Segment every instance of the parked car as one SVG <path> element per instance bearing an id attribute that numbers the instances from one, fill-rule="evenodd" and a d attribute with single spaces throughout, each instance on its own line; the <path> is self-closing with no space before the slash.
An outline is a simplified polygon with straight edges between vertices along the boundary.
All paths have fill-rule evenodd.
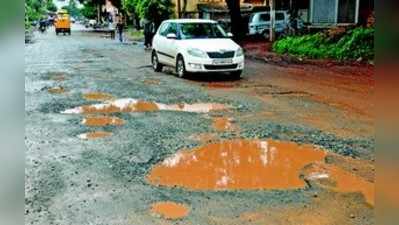
<path id="1" fill-rule="evenodd" d="M 88 27 L 93 27 L 97 25 L 97 21 L 94 19 L 90 19 L 88 22 Z"/>
<path id="2" fill-rule="evenodd" d="M 239 78 L 244 68 L 244 56 L 242 48 L 231 39 L 232 33 L 226 33 L 216 21 L 200 19 L 176 19 L 174 20 L 167 20 L 162 23 L 156 33 L 153 39 L 152 61 L 153 69 L 158 72 L 161 71 L 163 66 L 170 66 L 174 67 L 178 76 L 183 77 L 189 73 L 224 72 L 228 72 L 234 77 Z"/>
<path id="3" fill-rule="evenodd" d="M 270 25 L 270 12 L 258 12 L 252 14 L 249 20 L 248 26 L 250 35 L 261 35 L 265 37 L 267 37 L 269 33 Z M 288 11 L 276 11 L 275 14 L 275 29 L 276 33 L 282 33 L 288 26 L 289 20 L 289 16 L 287 12 Z"/>

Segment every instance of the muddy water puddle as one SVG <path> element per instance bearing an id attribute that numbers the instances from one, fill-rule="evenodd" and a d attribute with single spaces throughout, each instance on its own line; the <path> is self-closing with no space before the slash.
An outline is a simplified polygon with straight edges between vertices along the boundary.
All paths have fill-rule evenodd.
<path id="1" fill-rule="evenodd" d="M 88 126 L 109 126 L 107 125 L 116 126 L 121 126 L 126 123 L 125 122 L 125 121 L 121 119 L 116 117 L 98 116 L 90 116 L 83 119 L 82 124 Z"/>
<path id="2" fill-rule="evenodd" d="M 337 166 L 329 164 L 323 163 L 314 163 L 304 171 L 306 180 L 318 182 L 318 185 L 322 187 L 336 192 L 340 192 L 349 193 L 358 192 L 362 193 L 365 198 L 366 202 L 372 206 L 374 206 L 375 198 L 375 188 L 374 183 L 368 181 L 363 178 L 341 168 Z"/>
<path id="3" fill-rule="evenodd" d="M 212 122 L 213 127 L 216 131 L 220 131 L 220 132 L 229 130 L 233 129 L 233 127 L 232 118 L 224 117 L 215 117 L 217 118 L 213 118 L 213 124 Z"/>
<path id="4" fill-rule="evenodd" d="M 214 82 L 210 82 L 212 83 L 204 84 L 201 86 L 205 86 L 211 89 L 230 89 L 232 88 L 239 87 L 239 83 L 231 83 L 219 82 L 221 83 Z"/>
<path id="5" fill-rule="evenodd" d="M 158 85 L 162 82 L 158 79 L 146 79 L 142 82 L 145 84 L 150 85 Z"/>
<path id="6" fill-rule="evenodd" d="M 61 94 L 66 92 L 65 88 L 61 86 L 57 86 L 59 87 L 48 88 L 47 91 L 52 94 Z"/>
<path id="7" fill-rule="evenodd" d="M 167 104 L 152 102 L 138 100 L 136 99 L 127 98 L 125 99 L 119 99 L 112 101 L 108 101 L 104 103 L 99 104 L 87 105 L 77 107 L 63 111 L 62 113 L 69 114 L 77 114 L 104 113 L 130 112 L 141 112 L 164 111 L 175 111 L 188 112 L 203 113 L 207 113 L 211 111 L 218 111 L 227 109 L 226 105 L 216 103 L 212 103 L 176 104 L 167 105 Z"/>
<path id="8" fill-rule="evenodd" d="M 161 163 L 155 166 L 147 177 L 147 181 L 155 185 L 159 185 L 171 187 L 177 186 L 193 190 L 223 190 L 230 189 L 234 190 L 241 189 L 290 189 L 303 188 L 305 183 L 300 177 L 300 172 L 303 167 L 313 162 L 322 161 L 326 155 L 325 152 L 314 147 L 305 145 L 301 146 L 291 142 L 283 142 L 271 140 L 245 140 L 237 139 L 204 145 L 189 151 L 180 151 L 174 155 L 166 159 Z"/>
<path id="9" fill-rule="evenodd" d="M 100 92 L 91 92 L 83 94 L 83 98 L 89 101 L 105 101 L 114 99 L 114 98 L 111 94 Z"/>
<path id="10" fill-rule="evenodd" d="M 77 136 L 81 139 L 87 140 L 94 139 L 98 139 L 108 137 L 112 135 L 112 133 L 111 132 L 99 131 L 93 131 L 95 132 L 84 133 Z"/>
<path id="11" fill-rule="evenodd" d="M 184 205 L 180 203 L 172 202 L 168 201 L 170 202 L 159 202 L 152 204 L 151 208 L 151 212 L 166 219 L 177 220 L 175 219 L 180 219 L 186 217 L 189 213 L 190 211 L 187 206 Z"/>

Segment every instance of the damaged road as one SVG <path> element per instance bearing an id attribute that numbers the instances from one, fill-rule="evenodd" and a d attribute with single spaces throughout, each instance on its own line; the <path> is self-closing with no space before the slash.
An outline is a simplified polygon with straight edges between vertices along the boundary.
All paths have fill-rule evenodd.
<path id="1" fill-rule="evenodd" d="M 154 224 L 215 225 L 258 224 L 311 225 L 353 224 L 360 225 L 374 225 L 374 119 L 372 102 L 374 79 L 368 68 L 350 68 L 339 66 L 329 69 L 308 65 L 293 65 L 282 67 L 248 60 L 242 79 L 235 81 L 223 75 L 212 75 L 179 79 L 168 69 L 162 73 L 155 73 L 149 65 L 149 54 L 137 45 L 122 45 L 114 41 L 97 36 L 76 32 L 71 36 L 57 36 L 51 32 L 38 36 L 36 42 L 25 46 L 26 171 L 25 188 L 25 224 L 140 225 Z"/>

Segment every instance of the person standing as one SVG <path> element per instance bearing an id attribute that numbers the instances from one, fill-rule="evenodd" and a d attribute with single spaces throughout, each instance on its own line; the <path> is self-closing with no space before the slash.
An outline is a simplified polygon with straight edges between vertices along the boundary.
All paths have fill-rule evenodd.
<path id="1" fill-rule="evenodd" d="M 144 33 L 145 41 L 144 46 L 145 44 L 145 49 L 150 49 L 152 44 L 152 38 L 155 32 L 155 27 L 154 22 L 150 21 L 146 19 L 143 20 L 144 28 Z"/>
<path id="2" fill-rule="evenodd" d="M 123 15 L 119 13 L 117 16 L 116 26 L 119 38 L 119 40 L 122 44 L 123 40 L 123 34 L 124 24 L 124 20 Z"/>

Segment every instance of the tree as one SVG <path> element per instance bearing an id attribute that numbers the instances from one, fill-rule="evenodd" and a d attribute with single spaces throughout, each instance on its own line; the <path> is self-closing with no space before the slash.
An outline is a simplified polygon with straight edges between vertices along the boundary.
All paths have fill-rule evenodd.
<path id="1" fill-rule="evenodd" d="M 46 9 L 51 12 L 56 12 L 58 10 L 56 5 L 54 4 L 53 0 L 48 0 L 46 5 Z"/>
<path id="2" fill-rule="evenodd" d="M 122 2 L 123 8 L 127 11 L 137 15 L 142 19 L 148 19 L 154 21 L 154 24 L 155 23 L 157 27 L 163 20 L 167 19 L 171 18 L 170 17 L 173 13 L 173 3 L 169 0 L 123 0 Z"/>
<path id="3" fill-rule="evenodd" d="M 242 23 L 242 19 L 240 5 L 240 0 L 225 0 L 228 7 L 231 20 L 231 32 L 234 34 L 233 39 L 237 41 L 241 40 L 243 36 L 243 29 L 241 29 Z"/>
<path id="4" fill-rule="evenodd" d="M 83 16 L 88 19 L 95 19 L 97 16 L 97 8 L 95 4 L 91 1 L 88 1 L 83 3 L 83 7 L 80 11 Z"/>
<path id="5" fill-rule="evenodd" d="M 47 11 L 49 11 L 47 7 L 49 5 L 51 5 L 52 1 L 53 0 L 26 0 L 25 3 L 25 12 L 26 20 L 29 21 L 33 21 L 38 20 L 42 17 L 46 15 Z"/>
<path id="6" fill-rule="evenodd" d="M 84 5 L 84 6 L 88 6 L 90 7 L 86 10 L 92 10 L 93 6 L 96 10 L 96 16 L 97 22 L 100 22 L 101 18 L 101 6 L 105 4 L 105 0 L 80 0 L 78 1 Z M 91 17 L 91 11 L 90 11 L 85 12 L 90 14 Z M 86 18 L 91 18 L 89 17 L 88 17 Z"/>
<path id="7" fill-rule="evenodd" d="M 77 4 L 75 0 L 69 0 L 69 4 L 67 6 L 61 7 L 66 10 L 67 10 L 70 15 L 75 18 L 78 18 L 82 16 L 82 12 L 81 11 L 77 6 Z"/>

